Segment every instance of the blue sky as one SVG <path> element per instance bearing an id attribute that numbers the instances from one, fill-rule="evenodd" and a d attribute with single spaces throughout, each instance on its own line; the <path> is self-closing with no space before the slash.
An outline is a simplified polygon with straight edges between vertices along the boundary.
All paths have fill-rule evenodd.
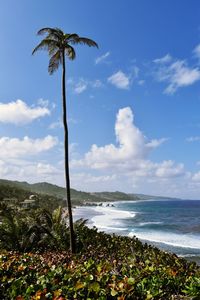
<path id="1" fill-rule="evenodd" d="M 79 45 L 76 49 L 77 57 L 75 61 L 67 61 L 67 97 L 70 138 L 70 167 L 72 188 L 87 191 L 118 190 L 126 192 L 132 192 L 200 199 L 200 10 L 199 0 L 137 1 L 130 0 L 122 1 L 110 0 L 94 1 L 90 0 L 48 1 L 2 0 L 0 14 L 0 35 L 1 39 L 0 60 L 0 178 L 23 180 L 30 182 L 46 181 L 64 186 L 63 163 L 63 133 L 61 121 L 62 114 L 61 103 L 61 69 L 50 77 L 47 71 L 48 61 L 47 53 L 41 52 L 34 56 L 30 53 L 40 40 L 36 33 L 41 27 L 59 27 L 67 33 L 75 33 L 94 39 L 99 45 L 99 49 Z"/>

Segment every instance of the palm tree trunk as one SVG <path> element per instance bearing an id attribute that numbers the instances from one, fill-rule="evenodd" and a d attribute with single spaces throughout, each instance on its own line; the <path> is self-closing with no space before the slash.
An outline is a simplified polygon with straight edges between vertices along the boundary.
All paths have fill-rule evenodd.
<path id="1" fill-rule="evenodd" d="M 73 226 L 73 220 L 71 203 L 70 190 L 70 186 L 69 167 L 69 154 L 68 135 L 67 117 L 66 100 L 66 96 L 65 77 L 65 57 L 64 52 L 63 50 L 62 57 L 63 61 L 62 62 L 63 69 L 62 78 L 62 91 L 63 111 L 63 116 L 64 136 L 64 142 L 65 162 L 65 176 L 66 184 L 67 202 L 69 218 L 70 241 L 70 249 L 72 253 L 75 253 L 75 238 Z"/>

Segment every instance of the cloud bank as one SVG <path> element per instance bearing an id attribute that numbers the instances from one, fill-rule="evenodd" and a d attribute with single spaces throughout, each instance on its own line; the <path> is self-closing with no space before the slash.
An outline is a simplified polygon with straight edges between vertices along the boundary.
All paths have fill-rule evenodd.
<path id="1" fill-rule="evenodd" d="M 106 190 L 115 191 L 117 190 L 135 192 L 141 192 L 149 194 L 178 196 L 189 193 L 189 183 L 193 182 L 198 185 L 197 180 L 200 176 L 196 175 L 194 181 L 191 174 L 186 171 L 183 163 L 178 163 L 170 159 L 156 162 L 151 159 L 151 154 L 159 147 L 169 139 L 165 138 L 155 139 L 149 140 L 140 129 L 136 126 L 133 112 L 129 106 L 118 110 L 116 117 L 115 128 L 116 144 L 113 143 L 101 146 L 94 144 L 87 153 L 85 153 L 81 159 L 72 159 L 70 163 L 71 169 L 71 178 L 73 186 L 78 189 L 93 191 L 99 191 Z"/>
<path id="2" fill-rule="evenodd" d="M 1 137 L 0 140 L 0 147 L 1 159 L 4 158 L 20 158 L 20 157 L 36 155 L 42 152 L 47 151 L 54 147 L 54 146 L 58 144 L 58 142 L 57 138 L 49 135 L 42 139 L 32 139 L 27 136 L 26 136 L 22 139 L 17 138 Z"/>
<path id="3" fill-rule="evenodd" d="M 25 124 L 30 123 L 34 120 L 47 115 L 50 115 L 50 110 L 46 107 L 41 106 L 33 107 L 28 106 L 25 102 L 19 99 L 14 102 L 4 103 L 0 103 L 0 122 L 5 123 L 9 123 L 17 125 L 21 125 Z"/>
<path id="4" fill-rule="evenodd" d="M 126 107 L 119 110 L 116 119 L 115 127 L 116 145 L 110 144 L 100 147 L 94 144 L 81 160 L 72 160 L 72 167 L 86 167 L 90 169 L 97 170 L 108 171 L 114 174 L 123 174 L 129 176 L 133 175 L 139 177 L 152 176 L 162 178 L 184 175 L 184 166 L 181 164 L 175 164 L 172 160 L 159 163 L 155 163 L 149 160 L 149 156 L 151 152 L 162 144 L 168 139 L 165 138 L 148 140 L 140 130 L 134 123 L 134 116 L 130 107 Z"/>

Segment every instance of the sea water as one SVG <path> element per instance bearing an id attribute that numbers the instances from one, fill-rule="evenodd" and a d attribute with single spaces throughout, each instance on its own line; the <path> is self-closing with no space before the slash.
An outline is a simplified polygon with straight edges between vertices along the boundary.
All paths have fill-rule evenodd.
<path id="1" fill-rule="evenodd" d="M 100 230 L 109 233 L 115 233 L 131 237 L 136 236 L 141 240 L 147 242 L 167 251 L 173 252 L 180 256 L 200 262 L 200 201 L 196 200 L 165 200 L 151 199 L 153 200 L 125 201 L 109 203 L 104 203 L 100 206 L 82 207 L 76 209 L 75 216 L 76 219 L 81 218 L 88 219 L 88 225 L 97 227 Z"/>

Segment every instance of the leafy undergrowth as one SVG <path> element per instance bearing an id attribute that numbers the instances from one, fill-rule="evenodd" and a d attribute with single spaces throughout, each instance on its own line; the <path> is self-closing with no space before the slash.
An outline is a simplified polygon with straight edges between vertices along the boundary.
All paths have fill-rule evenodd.
<path id="1" fill-rule="evenodd" d="M 85 299 L 90 300 L 97 299 L 101 300 L 108 299 L 115 299 L 119 300 L 132 299 L 140 300 L 147 299 L 200 299 L 200 268 L 194 263 L 189 263 L 175 255 L 166 253 L 146 244 L 143 244 L 135 238 L 122 237 L 103 233 L 98 233 L 96 229 L 90 229 L 83 225 L 77 228 L 77 242 L 79 254 L 72 255 L 68 252 L 58 251 L 42 253 L 25 253 L 21 254 L 14 252 L 2 252 L 0 256 L 0 299 L 34 300 L 45 299 L 63 300 L 70 299 Z"/>

